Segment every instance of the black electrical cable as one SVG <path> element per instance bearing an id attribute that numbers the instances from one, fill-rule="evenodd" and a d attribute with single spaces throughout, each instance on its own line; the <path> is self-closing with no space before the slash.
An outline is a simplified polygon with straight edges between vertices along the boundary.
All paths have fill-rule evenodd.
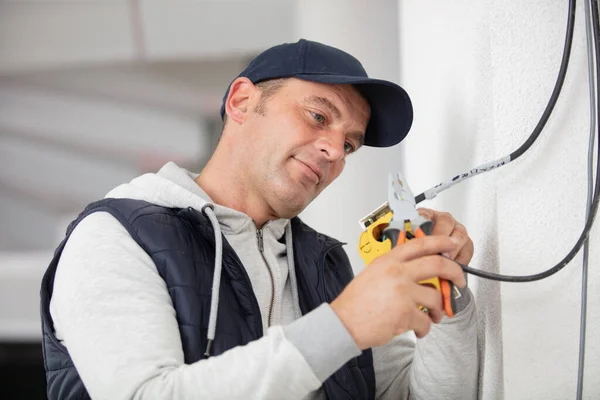
<path id="1" fill-rule="evenodd" d="M 449 181 L 438 185 L 430 190 L 434 190 L 433 194 L 429 195 L 425 192 L 420 194 L 415 197 L 416 204 L 418 204 L 426 199 L 430 199 L 436 196 L 440 192 L 461 181 L 469 178 L 482 172 L 486 172 L 490 170 L 507 164 L 515 160 L 527 151 L 538 138 L 546 124 L 556 104 L 564 83 L 570 58 L 574 32 L 574 28 L 576 5 L 576 0 L 570 0 L 569 5 L 566 35 L 561 63 L 557 79 L 552 93 L 548 103 L 538 123 L 526 141 L 516 150 L 509 155 L 491 163 L 474 168 L 470 172 L 456 176 Z"/>
<path id="2" fill-rule="evenodd" d="M 556 104 L 562 88 L 565 79 L 570 56 L 574 32 L 575 10 L 575 0 L 571 0 L 569 7 L 569 14 L 567 30 L 567 37 L 565 43 L 561 65 L 555 86 L 549 101 L 538 123 L 529 137 L 519 148 L 510 154 L 510 158 L 511 162 L 518 158 L 527 151 L 538 138 L 546 124 Z"/>
<path id="3" fill-rule="evenodd" d="M 589 214 L 588 215 L 585 226 L 578 240 L 572 249 L 558 264 L 551 268 L 538 274 L 523 276 L 513 276 L 491 273 L 469 267 L 458 263 L 465 272 L 484 278 L 498 281 L 513 282 L 528 282 L 540 280 L 550 276 L 556 273 L 562 269 L 574 258 L 585 242 L 589 234 L 595 218 L 598 208 L 600 191 L 598 190 L 600 182 L 600 157 L 598 156 L 596 166 L 596 176 L 594 193 Z M 592 9 L 591 11 L 596 62 L 596 76 L 600 77 L 600 20 L 597 0 L 592 0 Z M 600 156 L 600 123 L 599 123 L 597 137 L 597 148 Z M 597 93 L 600 93 L 600 79 L 596 79 L 596 86 Z M 600 116 L 600 102 L 596 102 L 597 112 Z M 569 4 L 574 7 L 574 0 Z"/>

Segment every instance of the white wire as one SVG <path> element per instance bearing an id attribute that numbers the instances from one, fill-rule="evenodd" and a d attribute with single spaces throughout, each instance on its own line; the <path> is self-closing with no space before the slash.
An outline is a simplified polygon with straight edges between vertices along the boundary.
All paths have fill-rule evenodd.
<path id="1" fill-rule="evenodd" d="M 486 163 L 474 168 L 467 172 L 456 176 L 449 180 L 445 182 L 443 182 L 424 192 L 425 199 L 429 200 L 434 198 L 441 192 L 462 181 L 470 178 L 481 173 L 488 172 L 494 169 L 502 166 L 509 163 L 511 159 L 510 155 L 509 155 L 497 160 Z"/>

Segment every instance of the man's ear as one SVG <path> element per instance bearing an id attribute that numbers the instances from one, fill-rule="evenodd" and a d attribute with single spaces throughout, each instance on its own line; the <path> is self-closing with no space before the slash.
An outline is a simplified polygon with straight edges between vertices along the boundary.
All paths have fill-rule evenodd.
<path id="1" fill-rule="evenodd" d="M 247 77 L 240 77 L 232 82 L 225 105 L 225 109 L 228 118 L 239 124 L 243 123 L 247 117 L 248 111 L 252 109 L 251 104 L 255 96 L 258 89 Z"/>

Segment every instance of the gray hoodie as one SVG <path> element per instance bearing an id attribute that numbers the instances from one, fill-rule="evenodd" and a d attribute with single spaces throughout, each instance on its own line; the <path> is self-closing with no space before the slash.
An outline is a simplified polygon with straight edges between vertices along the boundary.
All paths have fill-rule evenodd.
<path id="1" fill-rule="evenodd" d="M 212 220 L 217 232 L 221 231 L 238 255 L 249 275 L 261 312 L 265 336 L 247 345 L 232 349 L 221 355 L 185 365 L 175 313 L 168 291 L 153 262 L 113 217 L 101 212 L 86 217 L 73 232 L 65 248 L 58 266 L 50 308 L 58 339 L 66 346 L 91 397 L 97 399 L 236 399 L 261 398 L 280 399 L 325 398 L 320 384 L 360 351 L 340 320 L 327 303 L 303 317 L 300 312 L 294 274 L 290 220 L 281 219 L 268 222 L 260 229 L 243 213 L 213 203 Z M 377 397 L 383 399 L 468 399 L 477 397 L 479 363 L 475 303 L 470 300 L 462 312 L 434 326 L 426 338 L 416 341 L 411 334 L 400 335 L 387 345 L 373 349 L 377 383 Z M 141 199 L 160 206 L 201 209 L 212 201 L 194 181 L 197 176 L 169 162 L 156 174 L 145 174 L 111 191 L 106 197 Z M 213 298 L 208 337 L 213 337 L 218 298 Z M 473 298 L 468 290 L 466 300 Z"/>

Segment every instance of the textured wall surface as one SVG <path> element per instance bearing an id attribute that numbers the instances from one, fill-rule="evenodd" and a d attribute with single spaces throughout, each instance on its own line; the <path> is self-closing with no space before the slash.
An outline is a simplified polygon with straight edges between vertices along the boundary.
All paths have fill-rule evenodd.
<path id="1" fill-rule="evenodd" d="M 415 124 L 407 142 L 407 175 L 416 191 L 421 191 L 456 174 L 514 151 L 527 137 L 537 123 L 549 98 L 558 72 L 566 27 L 567 1 L 457 1 L 453 2 L 402 0 L 400 4 L 400 80 L 414 99 Z M 514 163 L 450 189 L 425 205 L 449 211 L 464 222 L 475 242 L 476 253 L 471 266 L 506 274 L 528 275 L 545 270 L 560 261 L 575 243 L 583 227 L 587 188 L 586 169 L 589 113 L 583 3 L 579 0 L 572 58 L 564 88 L 554 113 L 542 135 L 530 151 Z M 472 277 L 469 284 L 475 289 L 480 313 L 485 324 L 487 347 L 484 378 L 484 399 L 554 399 L 575 398 L 576 389 L 582 258 L 580 254 L 562 271 L 549 279 L 534 283 L 494 283 Z M 595 294 L 600 284 L 598 232 L 595 228 L 591 237 L 588 327 L 584 398 L 599 398 L 600 349 L 599 328 L 600 298 Z M 425 158 L 429 161 L 427 169 L 415 166 Z"/>

